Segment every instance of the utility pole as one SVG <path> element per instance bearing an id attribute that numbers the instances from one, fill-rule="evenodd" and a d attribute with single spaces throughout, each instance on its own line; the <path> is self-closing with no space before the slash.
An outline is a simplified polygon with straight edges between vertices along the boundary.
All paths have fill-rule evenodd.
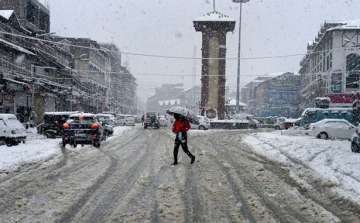
<path id="1" fill-rule="evenodd" d="M 240 82 L 241 64 L 241 38 L 242 20 L 242 10 L 243 4 L 248 2 L 251 0 L 233 0 L 234 3 L 240 3 L 239 22 L 239 32 L 238 51 L 238 57 L 237 76 L 237 81 L 236 100 L 236 112 L 239 113 L 240 111 Z"/>
<path id="2" fill-rule="evenodd" d="M 196 74 L 197 60 L 195 59 L 193 61 L 193 71 L 192 69 L 193 75 L 193 85 L 192 100 L 193 98 L 192 102 L 192 106 L 191 106 L 193 111 L 197 113 L 196 110 L 196 94 L 195 90 L 196 86 Z M 193 52 L 193 58 L 197 58 L 196 57 L 197 47 L 195 46 L 194 45 Z"/>

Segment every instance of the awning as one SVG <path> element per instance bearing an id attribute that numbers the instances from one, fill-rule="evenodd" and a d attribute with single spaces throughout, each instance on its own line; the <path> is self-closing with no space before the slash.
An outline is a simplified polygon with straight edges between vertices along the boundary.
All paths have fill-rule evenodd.
<path id="1" fill-rule="evenodd" d="M 29 55 L 35 55 L 35 54 L 28 50 L 22 47 L 12 43 L 1 38 L 0 39 L 0 44 L 3 44 L 20 52 L 25 53 Z"/>
<path id="2" fill-rule="evenodd" d="M 11 88 L 11 89 L 18 90 L 23 90 L 23 88 L 24 86 L 28 88 L 29 89 L 31 89 L 31 85 L 27 83 L 19 81 L 17 81 L 13 79 L 7 78 L 2 78 L 7 81 L 11 84 L 14 84 L 12 85 L 7 86 Z"/>

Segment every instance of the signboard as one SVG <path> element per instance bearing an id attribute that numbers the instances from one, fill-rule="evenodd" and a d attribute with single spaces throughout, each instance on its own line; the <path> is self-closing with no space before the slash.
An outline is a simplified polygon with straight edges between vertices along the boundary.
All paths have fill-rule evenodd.
<path id="1" fill-rule="evenodd" d="M 326 96 L 329 98 L 330 98 L 330 102 L 332 106 L 352 106 L 353 102 L 357 99 L 358 100 L 360 100 L 360 93 L 355 94 L 351 93 L 343 93 L 341 94 L 330 94 Z"/>

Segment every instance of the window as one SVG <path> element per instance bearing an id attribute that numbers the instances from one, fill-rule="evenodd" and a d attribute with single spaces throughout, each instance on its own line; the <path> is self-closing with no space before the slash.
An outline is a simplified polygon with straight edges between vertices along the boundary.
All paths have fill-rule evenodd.
<path id="1" fill-rule="evenodd" d="M 346 82 L 346 88 L 349 89 L 359 89 L 360 73 L 360 56 L 357 54 L 351 54 L 347 56 L 346 61 L 346 69 L 347 73 Z"/>

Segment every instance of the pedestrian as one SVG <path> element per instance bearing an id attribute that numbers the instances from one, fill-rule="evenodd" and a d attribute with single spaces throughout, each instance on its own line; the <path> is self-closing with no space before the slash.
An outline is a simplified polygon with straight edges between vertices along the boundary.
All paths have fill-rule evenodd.
<path id="1" fill-rule="evenodd" d="M 174 161 L 173 165 L 177 165 L 178 163 L 178 153 L 180 145 L 185 153 L 189 156 L 191 160 L 192 165 L 195 161 L 195 156 L 188 150 L 187 139 L 187 132 L 191 127 L 189 121 L 184 118 L 183 116 L 176 114 L 174 114 L 175 121 L 173 125 L 173 131 L 176 135 L 175 141 L 173 154 L 174 156 Z"/>

